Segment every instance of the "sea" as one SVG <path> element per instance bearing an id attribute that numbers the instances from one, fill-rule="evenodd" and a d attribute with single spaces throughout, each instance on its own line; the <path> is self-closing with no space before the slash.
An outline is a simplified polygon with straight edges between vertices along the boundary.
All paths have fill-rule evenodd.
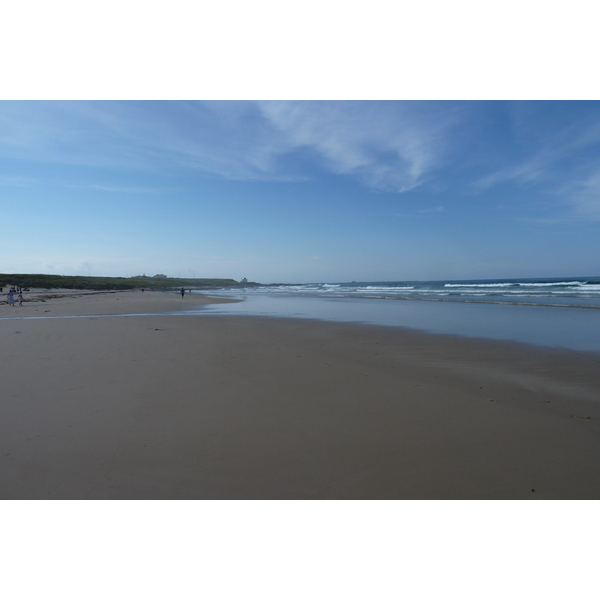
<path id="1" fill-rule="evenodd" d="M 514 341 L 531 344 L 600 353 L 600 277 L 577 277 L 510 279 L 370 282 L 329 282 L 298 284 L 254 285 L 243 288 L 210 290 L 209 295 L 237 299 L 242 302 L 210 305 L 202 308 L 202 313 L 312 319 L 409 328 L 431 333 Z"/>

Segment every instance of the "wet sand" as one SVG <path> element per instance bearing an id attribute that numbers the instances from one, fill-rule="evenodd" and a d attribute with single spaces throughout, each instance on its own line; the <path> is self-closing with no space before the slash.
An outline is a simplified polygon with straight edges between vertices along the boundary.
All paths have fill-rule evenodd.
<path id="1" fill-rule="evenodd" d="M 556 350 L 511 343 L 424 334 L 406 329 L 303 320 L 214 315 L 188 316 L 153 315 L 48 319 L 0 320 L 2 378 L 0 385 L 0 499 L 600 499 L 600 355 Z M 122 292 L 57 298 L 13 308 L 1 304 L 0 316 L 114 315 L 121 313 L 168 312 L 217 300 L 152 292 Z"/>

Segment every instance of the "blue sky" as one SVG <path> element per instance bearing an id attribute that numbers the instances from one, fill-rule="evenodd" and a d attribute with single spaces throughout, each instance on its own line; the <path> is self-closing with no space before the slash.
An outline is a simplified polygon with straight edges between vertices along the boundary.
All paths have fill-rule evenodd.
<path id="1" fill-rule="evenodd" d="M 126 276 L 161 273 L 171 276 L 224 277 L 269 282 L 403 280 L 600 275 L 600 101 L 0 101 L 0 204 L 2 221 L 0 272 L 14 272 Z"/>

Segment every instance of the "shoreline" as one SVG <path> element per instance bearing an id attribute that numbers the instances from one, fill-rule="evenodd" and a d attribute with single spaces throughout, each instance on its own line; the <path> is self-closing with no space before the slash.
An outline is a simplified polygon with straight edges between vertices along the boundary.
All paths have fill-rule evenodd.
<path id="1" fill-rule="evenodd" d="M 130 316 L 158 316 L 166 313 L 172 316 L 205 316 L 209 314 L 224 316 L 246 316 L 252 318 L 299 319 L 312 321 L 316 324 L 329 322 L 371 326 L 411 331 L 426 335 L 449 336 L 473 340 L 487 340 L 491 342 L 505 342 L 528 346 L 534 349 L 545 349 L 581 352 L 587 354 L 594 360 L 600 360 L 600 344 L 575 345 L 570 341 L 556 337 L 557 328 L 553 327 L 555 341 L 527 336 L 520 336 L 513 327 L 513 335 L 498 336 L 493 328 L 473 330 L 468 328 L 439 329 L 439 315 L 437 329 L 426 319 L 393 322 L 381 317 L 381 310 L 377 319 L 358 313 L 349 318 L 343 313 L 332 314 L 318 311 L 307 315 L 300 312 L 264 312 L 246 308 L 257 297 L 236 298 L 187 293 L 183 299 L 178 293 L 160 291 L 142 292 L 137 290 L 93 292 L 60 290 L 51 298 L 46 295 L 47 289 L 36 299 L 30 300 L 25 306 L 12 308 L 0 305 L 0 320 L 18 320 L 81 317 Z M 330 298 L 308 297 L 309 300 L 334 302 L 357 300 L 361 303 L 378 300 L 374 298 Z M 445 315 L 447 321 L 456 323 L 456 315 Z M 240 308 L 230 308 L 208 305 L 233 305 Z M 590 330 L 585 330 L 586 340 L 590 335 Z M 450 302 L 450 304 L 468 304 L 464 302 Z M 298 297 L 301 302 L 307 297 Z M 449 302 L 437 301 L 445 305 Z M 551 309 L 560 307 L 541 307 Z"/>
<path id="2" fill-rule="evenodd" d="M 371 298 L 316 297 L 286 295 L 280 296 L 250 294 L 243 296 L 244 302 L 232 305 L 218 305 L 206 307 L 207 312 L 215 314 L 258 315 L 309 319 L 314 318 L 331 322 L 365 323 L 387 327 L 413 328 L 429 334 L 457 335 L 474 339 L 507 340 L 544 347 L 563 348 L 579 351 L 600 353 L 600 322 L 597 318 L 598 314 L 592 311 L 571 311 L 558 307 L 456 302 L 413 302 L 407 301 L 395 302 Z"/>
<path id="3" fill-rule="evenodd" d="M 0 499 L 599 499 L 600 479 L 596 466 L 600 457 L 600 378 L 597 357 L 588 353 L 380 326 L 288 318 L 217 315 L 141 315 L 136 319 L 110 319 L 126 305 L 138 303 L 140 311 L 167 312 L 188 302 L 177 295 L 158 292 L 121 292 L 121 300 L 112 295 L 57 300 L 38 304 L 37 309 L 76 316 L 98 309 L 104 318 L 21 320 L 2 319 L 0 357 L 5 372 L 0 400 Z M 200 304 L 193 294 L 189 306 Z"/>
<path id="4" fill-rule="evenodd" d="M 186 293 L 183 299 L 179 294 L 170 292 L 129 290 L 120 291 L 52 290 L 32 290 L 24 299 L 23 306 L 19 306 L 15 295 L 15 307 L 10 307 L 6 302 L 0 305 L 0 319 L 5 318 L 41 316 L 80 316 L 129 314 L 159 313 L 190 309 L 196 306 L 211 304 L 237 303 L 238 300 Z"/>

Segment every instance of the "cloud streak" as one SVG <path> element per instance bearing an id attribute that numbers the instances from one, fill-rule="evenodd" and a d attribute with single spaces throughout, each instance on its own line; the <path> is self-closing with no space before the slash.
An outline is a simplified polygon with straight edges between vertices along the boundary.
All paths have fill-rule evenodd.
<path id="1" fill-rule="evenodd" d="M 327 173 L 354 177 L 370 188 L 402 192 L 418 187 L 443 159 L 448 147 L 448 133 L 457 120 L 456 110 L 447 106 L 445 110 L 437 103 L 345 102 L 233 102 L 4 102 L 0 108 L 0 155 L 12 159 L 126 170 L 188 170 L 229 179 L 288 181 L 308 179 Z M 303 160 L 296 160 L 301 153 Z"/>
<path id="2" fill-rule="evenodd" d="M 144 194 L 165 191 L 122 179 L 121 174 L 199 175 L 229 180 L 289 182 L 324 179 L 332 175 L 359 181 L 366 189 L 402 193 L 427 186 L 439 198 L 429 202 L 450 207 L 455 201 L 441 195 L 474 192 L 483 198 L 492 190 L 507 183 L 515 198 L 530 190 L 558 197 L 573 218 L 598 218 L 600 119 L 595 103 L 562 106 L 559 114 L 553 103 L 385 102 L 340 101 L 110 102 L 56 102 L 0 102 L 0 155 L 6 164 L 40 164 L 97 169 L 81 187 L 100 191 Z M 80 181 L 65 181 L 65 174 L 38 173 L 35 180 L 8 170 L 0 178 L 0 185 L 16 186 L 41 185 L 81 186 Z M 493 148 L 498 138 L 504 145 Z M 120 174 L 115 179 L 106 170 Z"/>
<path id="3" fill-rule="evenodd" d="M 335 173 L 356 176 L 368 186 L 389 191 L 405 192 L 421 184 L 425 176 L 439 164 L 448 146 L 448 133 L 458 118 L 454 110 L 439 112 L 440 104 L 416 103 L 308 102 L 265 102 L 260 104 L 262 114 L 296 148 L 307 148 L 322 158 L 328 170 Z"/>
<path id="4" fill-rule="evenodd" d="M 588 177 L 581 181 L 574 182 L 560 192 L 560 196 L 573 206 L 574 216 L 588 220 L 600 221 L 600 165 L 594 172 L 590 173 Z"/>

